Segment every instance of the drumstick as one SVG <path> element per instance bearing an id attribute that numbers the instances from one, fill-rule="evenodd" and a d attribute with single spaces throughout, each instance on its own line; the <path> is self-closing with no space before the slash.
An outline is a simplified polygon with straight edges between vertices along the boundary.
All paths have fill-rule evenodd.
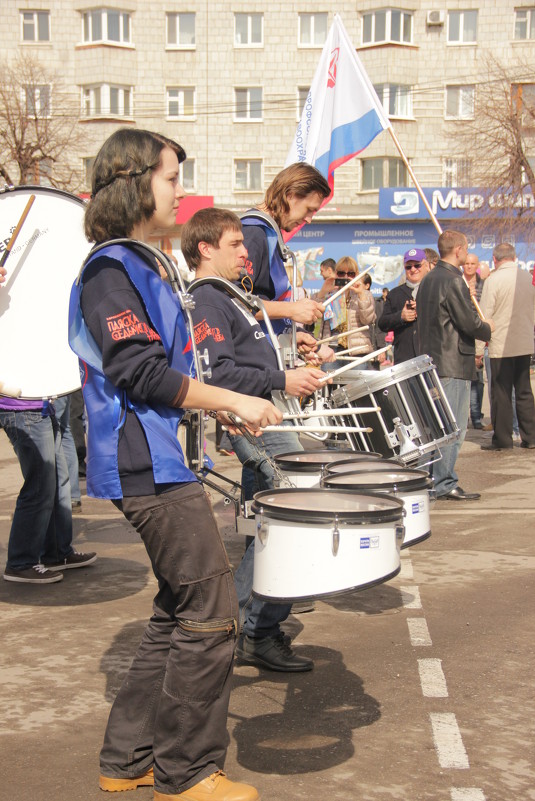
<path id="1" fill-rule="evenodd" d="M 361 272 L 347 283 L 346 285 L 342 287 L 329 298 L 321 304 L 325 307 L 332 303 L 335 300 L 342 294 L 348 291 L 353 285 L 361 280 L 363 276 L 370 272 L 374 267 L 376 265 L 373 265 Z"/>
<path id="2" fill-rule="evenodd" d="M 283 420 L 304 419 L 311 417 L 327 417 L 346 416 L 370 412 L 376 412 L 381 411 L 380 407 L 376 406 L 359 408 L 357 407 L 342 408 L 323 410 L 305 411 L 298 413 L 283 413 Z"/>
<path id="3" fill-rule="evenodd" d="M 367 356 L 360 357 L 334 371 L 326 373 L 325 377 L 319 379 L 319 383 L 324 383 L 337 376 L 349 370 L 350 368 L 362 363 L 372 360 L 382 353 L 390 350 L 392 345 L 387 346 L 366 355 Z"/>
<path id="4" fill-rule="evenodd" d="M 336 433 L 340 434 L 353 433 L 370 433 L 374 430 L 370 427 L 336 426 L 324 426 L 320 425 L 316 426 L 305 426 L 307 425 L 289 427 L 282 425 L 269 425 L 261 429 L 262 432 L 285 431 L 297 431 L 305 434 L 310 433 Z"/>
<path id="5" fill-rule="evenodd" d="M 35 200 L 36 196 L 32 194 L 29 199 L 17 225 L 14 230 L 12 235 L 0 260 L 0 266 L 3 266 L 8 258 L 22 227 Z"/>
<path id="6" fill-rule="evenodd" d="M 316 342 L 316 345 L 320 345 L 334 340 L 342 337 L 351 335 L 358 332 L 369 329 L 369 325 L 365 325 L 357 328 L 352 329 L 346 332 L 339 333 L 323 339 Z"/>
<path id="7" fill-rule="evenodd" d="M 476 297 L 471 293 L 470 292 L 471 299 L 481 320 L 486 323 L 486 319 L 481 309 Z M 467 280 L 465 276 L 463 274 L 463 279 L 466 285 L 469 289 L 470 291 L 470 287 Z"/>

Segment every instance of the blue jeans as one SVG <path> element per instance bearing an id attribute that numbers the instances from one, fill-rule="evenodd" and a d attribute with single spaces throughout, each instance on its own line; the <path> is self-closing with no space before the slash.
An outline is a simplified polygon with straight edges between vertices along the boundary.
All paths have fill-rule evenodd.
<path id="1" fill-rule="evenodd" d="M 65 458 L 61 448 L 61 437 L 59 427 L 54 417 L 44 416 L 40 410 L 24 410 L 16 411 L 0 409 L 0 427 L 4 429 L 18 457 L 24 481 L 17 499 L 8 544 L 7 567 L 16 570 L 28 569 L 39 563 L 59 563 L 72 552 L 72 520 L 69 478 Z"/>
<path id="2" fill-rule="evenodd" d="M 234 578 L 240 610 L 240 625 L 245 635 L 255 638 L 261 638 L 278 635 L 280 629 L 280 623 L 287 618 L 291 610 L 291 605 L 269 603 L 256 598 L 252 595 L 254 560 L 254 540 L 247 549 L 235 573 Z M 256 447 L 243 436 L 230 435 L 233 449 L 243 465 L 253 471 L 256 479 L 255 483 L 259 490 L 270 489 L 274 487 L 274 471 L 266 456 L 259 452 Z M 279 454 L 303 449 L 296 433 L 289 428 L 288 432 L 267 432 L 257 440 L 258 447 L 269 457 Z"/>
<path id="3" fill-rule="evenodd" d="M 61 440 L 61 444 L 67 464 L 70 484 L 72 502 L 79 502 L 81 499 L 78 470 L 79 470 L 79 462 L 75 444 L 70 425 L 70 417 L 71 399 L 70 395 L 66 395 L 57 398 L 53 403 L 57 420 L 60 426 Z"/>
<path id="4" fill-rule="evenodd" d="M 480 422 L 482 418 L 482 406 L 484 390 L 483 374 L 483 370 L 477 370 L 477 379 L 471 382 L 470 397 L 470 418 L 473 424 Z"/>
<path id="5" fill-rule="evenodd" d="M 452 444 L 441 447 L 442 458 L 433 464 L 433 475 L 435 483 L 435 489 L 437 497 L 447 494 L 458 485 L 458 477 L 455 471 L 455 464 L 462 444 L 466 434 L 470 403 L 470 391 L 471 381 L 455 378 L 441 377 L 440 380 L 460 430 L 460 438 Z"/>

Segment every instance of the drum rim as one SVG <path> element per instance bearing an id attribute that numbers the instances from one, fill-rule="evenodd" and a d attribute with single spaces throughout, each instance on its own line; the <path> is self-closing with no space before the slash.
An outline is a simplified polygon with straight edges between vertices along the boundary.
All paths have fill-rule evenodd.
<path id="1" fill-rule="evenodd" d="M 408 479 L 399 481 L 386 481 L 375 486 L 368 484 L 359 485 L 358 482 L 349 485 L 346 489 L 353 489 L 361 491 L 365 486 L 366 492 L 383 494 L 385 492 L 412 492 L 420 490 L 427 490 L 433 488 L 433 479 L 426 473 L 422 475 L 412 477 L 410 473 L 417 472 L 411 468 L 399 468 L 399 472 L 403 473 L 405 470 Z M 346 487 L 332 487 L 329 482 L 335 482 L 337 478 L 349 478 L 358 476 L 363 477 L 363 471 L 351 471 L 347 473 L 333 474 L 327 474 L 320 480 L 320 488 L 344 490 Z M 421 473 L 424 471 L 417 471 Z"/>
<path id="2" fill-rule="evenodd" d="M 285 461 L 286 457 L 299 456 L 309 453 L 315 454 L 319 456 L 320 454 L 335 453 L 326 449 L 317 450 L 306 450 L 285 452 L 278 454 L 273 457 L 276 464 L 282 469 L 291 469 L 295 472 L 306 472 L 315 473 L 326 464 L 337 462 L 322 461 L 321 457 L 314 461 Z M 356 453 L 350 449 L 338 451 L 337 456 L 341 453 L 347 453 L 352 456 Z M 343 458 L 336 461 L 344 462 Z"/>
<path id="3" fill-rule="evenodd" d="M 359 371 L 363 374 L 352 381 L 341 383 L 332 393 L 331 397 L 336 407 L 338 398 L 342 401 L 339 405 L 343 406 L 347 401 L 347 397 L 351 401 L 356 400 L 364 396 L 397 384 L 402 381 L 432 370 L 437 370 L 432 358 L 426 353 L 409 360 L 380 371 Z M 348 388 L 352 389 L 351 397 L 347 394 Z M 360 392 L 362 388 L 362 393 L 355 395 L 354 391 Z"/>
<path id="4" fill-rule="evenodd" d="M 335 520 L 339 523 L 347 523 L 355 526 L 373 523 L 403 522 L 404 508 L 403 502 L 396 498 L 389 497 L 388 500 L 394 505 L 389 508 L 364 511 L 352 511 L 348 510 L 341 512 L 332 511 L 326 512 L 315 509 L 312 499 L 308 508 L 300 509 L 282 509 L 278 506 L 261 501 L 267 496 L 275 494 L 279 496 L 300 493 L 318 497 L 318 488 L 284 488 L 265 490 L 255 493 L 250 509 L 256 514 L 261 514 L 274 520 L 299 521 L 308 524 L 333 524 Z M 351 495 L 368 497 L 376 502 L 379 497 L 385 498 L 378 493 L 366 492 L 358 492 L 351 489 L 345 490 L 322 488 L 321 493 L 336 493 L 345 492 Z"/>
<path id="5" fill-rule="evenodd" d="M 86 206 L 86 201 L 78 196 L 65 190 L 53 187 L 44 186 L 40 185 L 26 184 L 27 185 L 7 186 L 0 189 L 0 201 L 4 195 L 5 196 L 19 192 L 27 191 L 30 194 L 48 194 L 61 195 L 67 198 L 75 201 L 80 205 L 84 207 Z"/>

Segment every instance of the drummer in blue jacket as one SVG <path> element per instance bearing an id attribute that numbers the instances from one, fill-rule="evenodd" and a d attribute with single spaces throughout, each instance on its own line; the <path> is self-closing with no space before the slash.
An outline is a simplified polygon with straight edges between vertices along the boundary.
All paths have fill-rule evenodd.
<path id="1" fill-rule="evenodd" d="M 165 137 L 137 129 L 119 129 L 103 144 L 94 164 L 92 193 L 85 219 L 86 236 L 105 247 L 92 251 L 72 292 L 69 341 L 80 359 L 88 421 L 87 493 L 112 500 L 138 531 L 147 550 L 159 585 L 153 612 L 137 654 L 112 707 L 101 755 L 100 788 L 111 792 L 155 784 L 154 799 L 196 801 L 210 796 L 213 801 L 256 801 L 258 794 L 252 786 L 231 782 L 222 771 L 229 737 L 226 726 L 238 610 L 228 559 L 204 490 L 185 464 L 176 433 L 185 408 L 198 408 L 234 412 L 253 429 L 281 421 L 281 415 L 269 401 L 202 384 L 194 378 L 191 341 L 178 297 L 160 277 L 157 259 L 143 245 L 155 231 L 173 226 L 183 190 L 178 181 L 179 163 L 186 157 L 182 147 Z"/>

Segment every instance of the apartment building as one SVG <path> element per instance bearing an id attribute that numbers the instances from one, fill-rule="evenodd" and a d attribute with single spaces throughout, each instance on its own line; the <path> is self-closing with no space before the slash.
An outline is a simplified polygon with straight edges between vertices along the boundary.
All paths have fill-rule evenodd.
<path id="1" fill-rule="evenodd" d="M 392 6 L 381 0 L 362 2 L 278 2 L 193 0 L 110 0 L 105 4 L 92 4 L 86 0 L 8 0 L 0 19 L 1 60 L 9 62 L 20 55 L 36 58 L 60 76 L 73 97 L 84 133 L 76 158 L 87 177 L 99 145 L 117 126 L 136 125 L 159 131 L 182 142 L 189 157 L 182 167 L 182 182 L 189 194 L 213 198 L 213 203 L 241 210 L 260 200 L 267 185 L 284 164 L 334 13 L 338 12 L 392 122 L 403 150 L 422 186 L 439 188 L 472 187 L 477 148 L 459 156 L 456 136 L 466 120 L 473 119 L 478 88 L 486 78 L 482 66 L 490 55 L 506 64 L 529 62 L 535 37 L 535 3 L 507 0 L 397 0 Z M 409 186 L 407 171 L 391 137 L 385 131 L 361 155 L 336 171 L 334 198 L 317 221 L 378 221 L 380 190 Z M 29 87 L 27 103 L 43 114 L 54 115 L 54 86 Z M 402 222 L 393 215 L 390 229 L 412 220 L 407 214 Z M 532 83 L 523 90 L 533 92 Z"/>

